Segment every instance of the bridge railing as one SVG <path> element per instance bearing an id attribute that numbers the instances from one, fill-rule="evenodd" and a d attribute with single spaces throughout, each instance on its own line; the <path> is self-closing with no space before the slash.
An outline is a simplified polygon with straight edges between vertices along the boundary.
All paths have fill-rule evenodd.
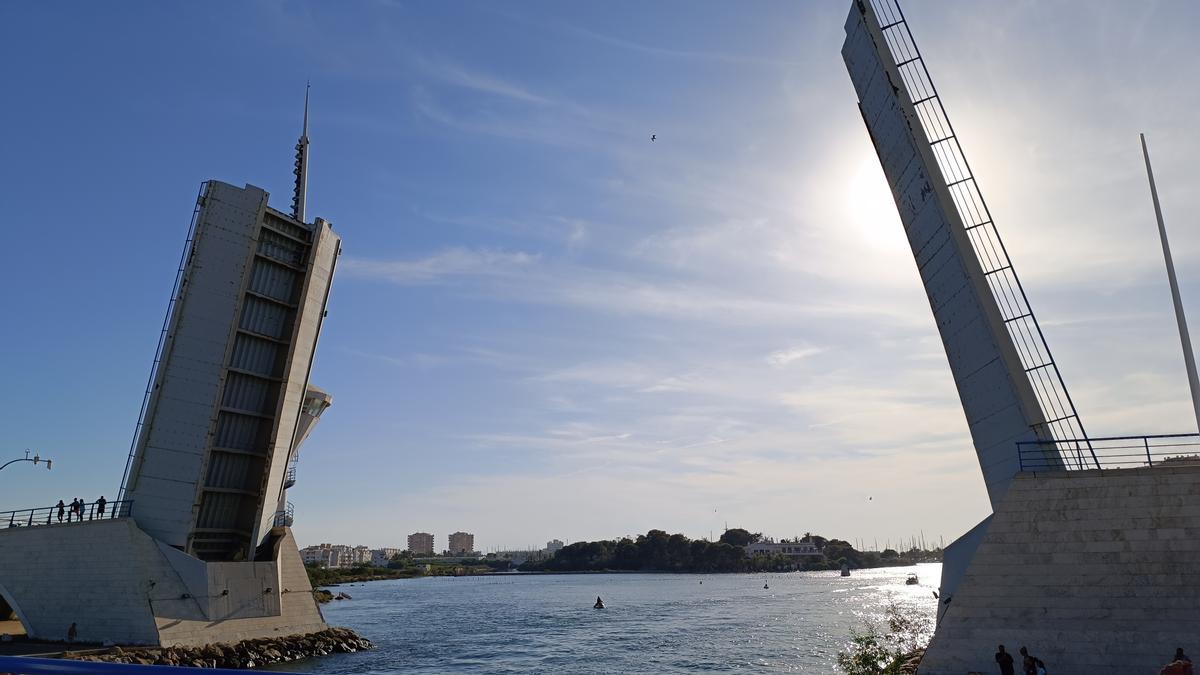
<path id="1" fill-rule="evenodd" d="M 1070 470 L 1132 468 L 1191 464 L 1200 465 L 1200 434 L 1167 434 L 1153 435 L 1019 442 L 1017 448 L 1021 471 L 1055 471 Z M 1077 450 L 1084 446 L 1091 446 L 1091 456 L 1081 455 Z"/>
<path id="2" fill-rule="evenodd" d="M 85 522 L 126 517 L 130 515 L 132 500 L 122 500 L 118 501 L 107 501 L 101 506 L 100 502 L 83 503 L 82 510 L 73 510 L 70 503 L 61 507 L 57 505 L 51 506 L 0 512 L 0 527 L 32 527 Z"/>

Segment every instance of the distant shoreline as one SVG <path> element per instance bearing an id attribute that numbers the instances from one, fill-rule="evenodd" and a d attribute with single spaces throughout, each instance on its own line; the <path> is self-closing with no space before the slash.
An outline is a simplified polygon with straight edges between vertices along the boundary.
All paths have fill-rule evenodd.
<path id="1" fill-rule="evenodd" d="M 799 570 L 778 572 L 734 571 L 711 571 L 707 572 L 668 570 L 634 570 L 607 569 L 603 570 L 549 570 L 481 572 L 452 575 L 399 575 L 395 576 L 365 575 L 361 577 L 352 577 L 332 583 L 314 585 L 314 589 L 325 588 L 376 581 L 422 579 L 445 577 L 514 576 L 583 575 L 618 575 L 641 574 L 725 576 L 734 575 L 757 576 L 765 574 L 795 574 L 800 573 L 809 574 L 826 572 L 833 576 L 840 576 L 839 569 Z M 938 564 L 937 562 L 929 563 L 919 563 L 914 562 L 865 568 L 852 568 L 852 571 L 877 569 L 914 567 L 919 564 Z"/>

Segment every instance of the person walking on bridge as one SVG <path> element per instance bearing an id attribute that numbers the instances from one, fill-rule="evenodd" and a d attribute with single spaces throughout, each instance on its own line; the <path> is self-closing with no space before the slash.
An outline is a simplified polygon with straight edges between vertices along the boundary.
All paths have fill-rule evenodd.
<path id="1" fill-rule="evenodd" d="M 57 519 L 59 523 L 63 522 L 65 511 L 65 503 L 60 499 L 57 504 Z"/>
<path id="2" fill-rule="evenodd" d="M 102 494 L 96 503 L 98 516 L 101 520 L 104 518 L 107 501 Z"/>
<path id="3" fill-rule="evenodd" d="M 995 660 L 1000 669 L 1001 675 L 1014 675 L 1014 660 L 1011 654 L 1006 652 L 1004 645 L 998 645 L 998 651 L 995 655 Z"/>

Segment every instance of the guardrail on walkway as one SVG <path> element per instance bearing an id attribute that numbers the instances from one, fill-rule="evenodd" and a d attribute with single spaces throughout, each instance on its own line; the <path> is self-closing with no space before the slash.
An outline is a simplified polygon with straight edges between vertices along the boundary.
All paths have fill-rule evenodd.
<path id="1" fill-rule="evenodd" d="M 213 675 L 246 675 L 246 670 L 214 669 L 179 666 L 139 665 L 113 663 L 66 660 L 62 659 L 0 656 L 0 673 L 11 673 L 15 675 L 32 675 L 46 673 L 52 673 L 60 675 L 74 675 L 96 673 L 145 673 L 145 675 Z"/>
<path id="2" fill-rule="evenodd" d="M 84 522 L 125 517 L 129 517 L 132 500 L 121 501 L 83 503 L 81 511 L 72 510 L 70 503 L 61 507 L 57 505 L 46 507 L 0 512 L 0 527 L 22 527 L 43 526 Z"/>
<path id="3" fill-rule="evenodd" d="M 1166 434 L 1156 435 L 1018 442 L 1017 447 L 1021 471 L 1049 471 L 1130 468 L 1188 464 L 1200 465 L 1200 434 Z M 1089 448 L 1090 452 L 1080 453 L 1079 448 Z"/>

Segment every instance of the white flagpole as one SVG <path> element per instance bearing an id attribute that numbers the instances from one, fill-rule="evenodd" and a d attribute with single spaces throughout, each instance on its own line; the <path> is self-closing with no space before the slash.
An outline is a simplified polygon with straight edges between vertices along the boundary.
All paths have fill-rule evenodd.
<path id="1" fill-rule="evenodd" d="M 1198 430 L 1200 430 L 1200 380 L 1198 380 L 1195 359 L 1182 303 L 1175 270 L 1170 250 L 1145 138 L 1144 134 L 1140 134 L 1141 143 L 1159 232 L 1180 336 Z"/>

